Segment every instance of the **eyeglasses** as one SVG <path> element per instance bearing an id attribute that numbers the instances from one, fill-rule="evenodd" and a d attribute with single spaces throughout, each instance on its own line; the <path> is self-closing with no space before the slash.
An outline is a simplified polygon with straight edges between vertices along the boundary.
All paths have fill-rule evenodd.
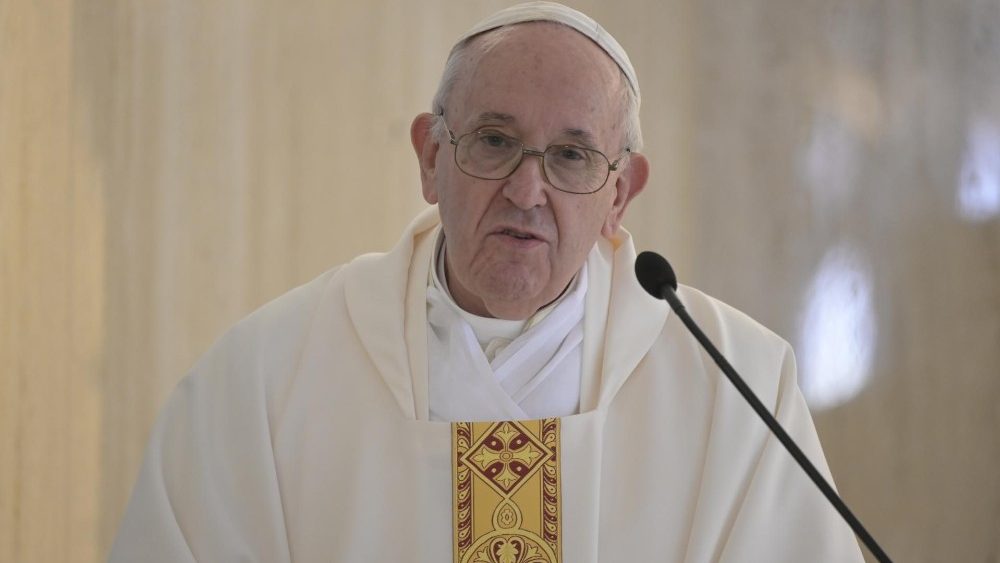
<path id="1" fill-rule="evenodd" d="M 491 129 L 480 129 L 462 135 L 458 137 L 445 125 L 450 137 L 450 143 L 455 146 L 455 163 L 463 173 L 479 179 L 498 180 L 506 178 L 513 174 L 521 163 L 525 155 L 541 157 L 543 162 L 542 170 L 546 182 L 556 189 L 565 192 L 577 194 L 589 194 L 598 191 L 606 184 L 611 172 L 617 170 L 620 161 L 631 152 L 629 148 L 624 149 L 624 154 L 612 163 L 601 151 L 569 144 L 551 145 L 541 151 L 525 147 L 520 140 Z"/>

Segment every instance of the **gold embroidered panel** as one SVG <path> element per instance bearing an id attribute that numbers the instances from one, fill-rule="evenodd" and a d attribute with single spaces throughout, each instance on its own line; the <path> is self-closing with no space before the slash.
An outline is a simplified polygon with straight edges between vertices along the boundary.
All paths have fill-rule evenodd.
<path id="1" fill-rule="evenodd" d="M 556 563 L 562 561 L 561 538 L 560 421 L 557 417 L 530 421 L 462 422 L 452 424 L 453 454 L 453 550 L 455 563 Z"/>

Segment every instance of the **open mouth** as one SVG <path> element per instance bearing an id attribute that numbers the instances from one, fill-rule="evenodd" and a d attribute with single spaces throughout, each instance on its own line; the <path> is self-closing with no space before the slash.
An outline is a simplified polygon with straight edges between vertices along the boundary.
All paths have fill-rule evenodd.
<path id="1" fill-rule="evenodd" d="M 504 229 L 499 233 L 521 240 L 530 240 L 538 238 L 528 233 L 525 233 L 509 229 Z"/>

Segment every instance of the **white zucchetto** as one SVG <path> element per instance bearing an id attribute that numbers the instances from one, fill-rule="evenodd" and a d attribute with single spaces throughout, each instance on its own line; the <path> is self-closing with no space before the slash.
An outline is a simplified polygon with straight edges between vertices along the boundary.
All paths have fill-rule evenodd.
<path id="1" fill-rule="evenodd" d="M 544 1 L 535 1 L 519 4 L 499 11 L 479 22 L 458 39 L 453 50 L 471 37 L 493 29 L 515 24 L 536 21 L 549 21 L 563 24 L 588 37 L 610 56 L 622 71 L 635 95 L 637 102 L 642 102 L 636 73 L 625 50 L 610 33 L 589 16 L 559 3 Z"/>

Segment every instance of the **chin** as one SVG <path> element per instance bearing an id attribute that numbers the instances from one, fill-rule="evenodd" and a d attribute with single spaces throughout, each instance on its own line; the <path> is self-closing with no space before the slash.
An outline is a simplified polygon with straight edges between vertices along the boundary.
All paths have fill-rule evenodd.
<path id="1" fill-rule="evenodd" d="M 541 294 L 545 286 L 544 281 L 536 275 L 518 275 L 524 273 L 515 271 L 511 268 L 504 269 L 482 280 L 478 292 L 490 313 L 495 317 L 511 319 L 516 318 L 520 320 L 528 317 L 548 302 Z"/>

